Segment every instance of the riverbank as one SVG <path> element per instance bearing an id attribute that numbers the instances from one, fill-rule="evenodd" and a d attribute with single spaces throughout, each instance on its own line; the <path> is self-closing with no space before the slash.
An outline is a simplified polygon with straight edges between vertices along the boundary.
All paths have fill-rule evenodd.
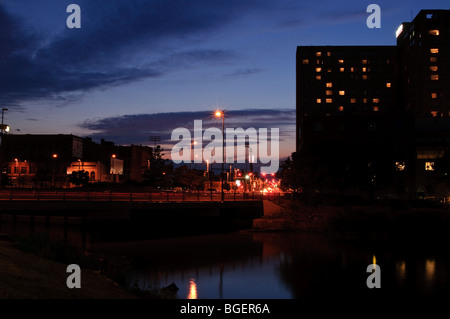
<path id="1" fill-rule="evenodd" d="M 87 269 L 81 269 L 81 288 L 69 289 L 66 284 L 67 277 L 71 274 L 66 272 L 67 264 L 60 263 L 25 252 L 15 247 L 9 241 L 1 241 L 0 246 L 0 299 L 134 299 L 137 297 L 99 272 Z"/>
<path id="2" fill-rule="evenodd" d="M 257 232 L 280 231 L 324 232 L 332 234 L 363 236 L 382 236 L 386 237 L 405 236 L 447 236 L 450 225 L 450 210 L 448 206 L 433 202 L 421 202 L 401 203 L 397 202 L 379 203 L 368 205 L 311 205 L 295 200 L 278 199 L 272 202 L 280 207 L 279 212 L 259 219 L 255 219 L 251 231 Z"/>

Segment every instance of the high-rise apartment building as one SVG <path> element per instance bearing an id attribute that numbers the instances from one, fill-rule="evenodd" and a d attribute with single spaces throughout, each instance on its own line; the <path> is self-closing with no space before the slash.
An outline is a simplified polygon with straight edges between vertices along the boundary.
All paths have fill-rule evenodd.
<path id="1" fill-rule="evenodd" d="M 450 117 L 450 10 L 423 10 L 410 22 L 401 23 L 396 33 L 399 62 L 401 105 L 408 111 L 419 117 Z"/>
<path id="2" fill-rule="evenodd" d="M 396 191 L 413 193 L 418 189 L 432 190 L 436 183 L 435 164 L 450 148 L 450 10 L 423 10 L 410 22 L 402 23 L 396 32 L 397 46 L 298 46 L 297 51 L 296 95 L 297 125 L 296 149 L 326 166 L 326 172 L 341 172 L 341 176 L 357 175 L 361 177 L 355 185 L 370 188 L 382 180 L 385 188 L 390 184 Z"/>

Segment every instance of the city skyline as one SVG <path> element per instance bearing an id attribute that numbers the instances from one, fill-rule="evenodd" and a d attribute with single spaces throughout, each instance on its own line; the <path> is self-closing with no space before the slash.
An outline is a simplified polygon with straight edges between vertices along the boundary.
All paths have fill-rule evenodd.
<path id="1" fill-rule="evenodd" d="M 377 2 L 381 9 L 381 29 L 370 29 L 366 26 L 367 8 L 371 1 L 353 1 L 339 4 L 329 1 L 302 3 L 291 1 L 269 1 L 227 2 L 227 6 L 211 1 L 198 1 L 189 5 L 184 2 L 172 1 L 157 5 L 153 2 L 131 2 L 115 1 L 102 4 L 77 1 L 81 9 L 82 29 L 68 29 L 65 23 L 68 16 L 66 9 L 70 1 L 48 1 L 36 3 L 25 1 L 0 1 L 0 27 L 5 45 L 1 51 L 0 73 L 0 106 L 8 109 L 4 119 L 15 134 L 70 134 L 114 141 L 119 144 L 153 144 L 147 139 L 151 135 L 162 135 L 164 140 L 177 127 L 188 127 L 195 120 L 206 120 L 215 107 L 225 108 L 229 113 L 227 124 L 239 127 L 280 127 L 280 157 L 285 157 L 295 150 L 295 51 L 298 45 L 395 45 L 395 30 L 402 22 L 409 21 L 422 9 L 449 9 L 450 5 L 443 1 L 401 1 L 394 4 L 384 1 Z"/>

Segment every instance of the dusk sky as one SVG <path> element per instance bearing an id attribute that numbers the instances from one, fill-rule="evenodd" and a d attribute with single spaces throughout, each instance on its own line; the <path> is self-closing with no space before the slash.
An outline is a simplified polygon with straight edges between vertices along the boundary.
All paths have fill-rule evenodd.
<path id="1" fill-rule="evenodd" d="M 147 140 L 151 134 L 168 138 L 173 129 L 183 126 L 193 131 L 193 121 L 198 119 L 220 127 L 219 121 L 211 121 L 210 113 L 217 107 L 227 110 L 226 127 L 279 127 L 281 142 L 280 156 L 286 156 L 295 150 L 295 54 L 297 45 L 395 45 L 395 29 L 403 22 L 409 21 L 422 9 L 450 9 L 449 0 L 351 1 L 317 0 L 313 1 L 271 0 L 183 0 L 111 0 L 107 1 L 79 0 L 0 0 L 0 107 L 10 109 L 5 115 L 5 123 L 10 125 L 12 134 L 60 133 L 89 136 L 98 141 L 102 138 L 121 144 L 153 145 Z M 371 2 L 381 6 L 381 29 L 369 29 L 366 25 L 366 8 Z M 81 7 L 81 29 L 70 29 L 66 27 L 67 5 L 75 3 Z"/>

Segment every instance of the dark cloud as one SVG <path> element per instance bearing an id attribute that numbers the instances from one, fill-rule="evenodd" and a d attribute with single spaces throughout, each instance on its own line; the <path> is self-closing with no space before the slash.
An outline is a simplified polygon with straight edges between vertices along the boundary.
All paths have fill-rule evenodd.
<path id="1" fill-rule="evenodd" d="M 51 99 L 63 103 L 80 97 L 84 93 L 90 90 L 118 85 L 152 77 L 159 77 L 175 69 L 191 67 L 199 63 L 217 63 L 223 61 L 230 61 L 238 56 L 234 51 L 204 48 L 191 49 L 216 31 L 249 13 L 254 14 L 272 4 L 270 0 L 260 1 L 253 0 L 245 1 L 235 0 L 221 1 L 199 0 L 194 2 L 182 0 L 160 1 L 135 0 L 97 1 L 80 0 L 78 3 L 82 9 L 82 29 L 65 29 L 60 33 L 48 38 L 42 38 L 38 33 L 25 29 L 22 22 L 5 10 L 5 4 L 0 3 L 0 103 L 10 106 L 19 105 L 24 100 Z"/>
<path id="2" fill-rule="evenodd" d="M 79 127 L 97 132 L 89 136 L 96 140 L 104 139 L 113 141 L 118 144 L 128 145 L 129 144 L 138 144 L 149 145 L 149 136 L 161 136 L 162 144 L 174 144 L 170 140 L 172 131 L 180 126 L 188 129 L 193 132 L 194 124 L 194 120 L 202 120 L 203 129 L 210 127 L 216 127 L 221 128 L 221 120 L 213 119 L 212 112 L 201 111 L 197 112 L 182 112 L 128 115 L 91 120 L 84 121 Z M 241 127 L 245 129 L 250 127 L 257 128 L 280 128 L 280 141 L 292 138 L 292 134 L 295 130 L 295 110 L 291 109 L 280 109 L 276 110 L 260 109 L 248 109 L 246 110 L 227 111 L 226 116 L 225 127 L 231 127 L 236 128 Z"/>
<path id="3" fill-rule="evenodd" d="M 237 76 L 247 76 L 260 73 L 264 71 L 263 70 L 259 68 L 247 68 L 243 69 L 238 69 L 231 73 L 225 75 L 228 76 L 234 77 Z"/>

